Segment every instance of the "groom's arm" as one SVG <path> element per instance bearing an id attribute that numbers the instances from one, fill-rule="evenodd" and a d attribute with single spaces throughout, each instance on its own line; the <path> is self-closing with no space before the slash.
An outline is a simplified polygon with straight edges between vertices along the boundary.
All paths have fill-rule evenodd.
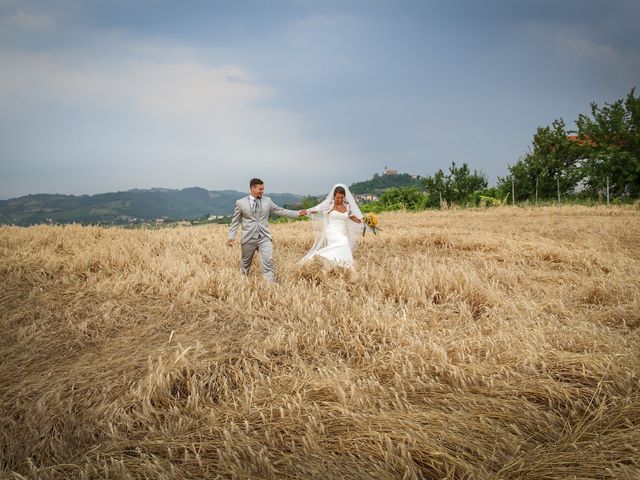
<path id="1" fill-rule="evenodd" d="M 295 211 L 282 208 L 278 206 L 272 202 L 270 212 L 273 214 L 280 216 L 286 216 L 296 218 L 299 216 L 306 215 L 306 210 Z"/>
<path id="2" fill-rule="evenodd" d="M 242 213 L 238 202 L 236 202 L 235 207 L 230 226 L 227 244 L 231 244 L 236 239 L 237 231 L 240 224 Z"/>

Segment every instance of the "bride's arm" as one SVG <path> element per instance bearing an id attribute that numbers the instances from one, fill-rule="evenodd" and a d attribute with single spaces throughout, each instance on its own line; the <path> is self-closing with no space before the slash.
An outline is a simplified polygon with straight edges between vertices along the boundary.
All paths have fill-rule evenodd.
<path id="1" fill-rule="evenodd" d="M 356 223 L 360 224 L 362 223 L 362 219 L 354 215 L 352 211 L 351 205 L 348 205 L 348 211 L 349 219 Z"/>

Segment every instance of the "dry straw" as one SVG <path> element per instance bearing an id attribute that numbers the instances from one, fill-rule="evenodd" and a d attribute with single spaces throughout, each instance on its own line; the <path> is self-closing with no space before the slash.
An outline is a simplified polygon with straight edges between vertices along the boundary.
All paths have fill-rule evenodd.
<path id="1" fill-rule="evenodd" d="M 577 479 L 640 478 L 640 211 L 632 208 L 549 207 L 525 209 L 500 208 L 485 210 L 382 214 L 382 235 L 365 237 L 356 255 L 357 272 L 296 264 L 313 242 L 310 227 L 304 223 L 273 225 L 278 284 L 266 285 L 256 270 L 246 279 L 238 273 L 239 251 L 225 247 L 226 227 L 216 226 L 137 231 L 74 226 L 0 227 L 0 349 L 0 472 L 10 478 L 360 478 Z"/>

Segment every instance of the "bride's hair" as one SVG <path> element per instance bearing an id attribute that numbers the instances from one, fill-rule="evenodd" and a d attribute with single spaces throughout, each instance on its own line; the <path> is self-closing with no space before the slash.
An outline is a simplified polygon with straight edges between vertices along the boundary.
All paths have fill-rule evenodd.
<path id="1" fill-rule="evenodd" d="M 346 192 L 344 188 L 341 186 L 337 186 L 334 190 L 333 195 L 334 197 L 339 193 L 343 195 L 344 196 L 346 196 Z"/>

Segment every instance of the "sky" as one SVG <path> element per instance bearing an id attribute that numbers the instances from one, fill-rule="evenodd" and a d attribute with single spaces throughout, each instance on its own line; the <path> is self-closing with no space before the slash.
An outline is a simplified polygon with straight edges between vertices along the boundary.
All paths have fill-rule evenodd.
<path id="1" fill-rule="evenodd" d="M 333 184 L 367 180 L 387 167 L 411 174 L 430 175 L 454 161 L 485 173 L 492 185 L 527 151 L 536 128 L 563 117 L 571 129 L 579 113 L 590 113 L 590 102 L 605 103 L 624 98 L 633 87 L 640 86 L 640 0 L 486 0 L 417 1 L 401 0 L 270 0 L 186 1 L 102 0 L 0 0 L 0 199 L 35 193 L 86 194 L 142 188 L 182 188 L 198 186 L 212 190 L 247 190 L 250 177 L 263 178 L 267 191 L 312 194 L 326 193 Z"/>

